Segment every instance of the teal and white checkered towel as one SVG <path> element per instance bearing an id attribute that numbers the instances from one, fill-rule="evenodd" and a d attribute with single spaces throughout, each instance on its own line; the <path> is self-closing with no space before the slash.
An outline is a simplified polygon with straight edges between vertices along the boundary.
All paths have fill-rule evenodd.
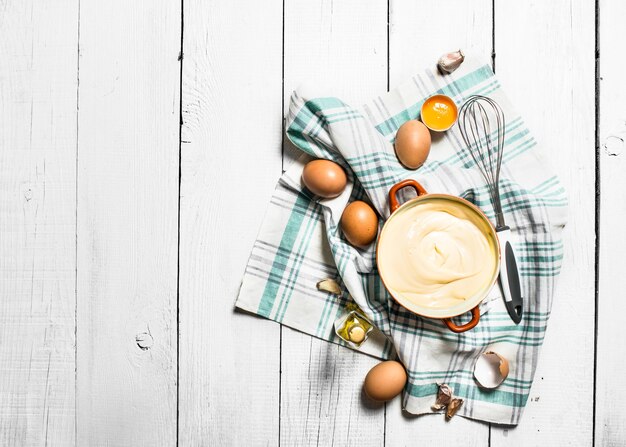
<path id="1" fill-rule="evenodd" d="M 344 344 L 334 333 L 333 322 L 341 316 L 349 299 L 353 299 L 382 332 L 367 340 L 359 350 L 383 358 L 398 355 L 408 371 L 409 379 L 403 395 L 403 406 L 408 412 L 416 414 L 431 413 L 439 383 L 448 383 L 465 402 L 458 413 L 465 417 L 503 424 L 518 424 L 528 397 L 550 313 L 555 284 L 561 266 L 563 249 L 561 233 L 566 221 L 566 198 L 564 189 L 541 157 L 541 150 L 519 116 L 511 106 L 489 66 L 469 58 L 455 73 L 443 76 L 433 69 L 416 76 L 400 87 L 371 101 L 360 108 L 354 108 L 335 98 L 314 96 L 301 89 L 292 96 L 286 131 L 291 141 L 306 154 L 280 178 L 250 258 L 236 306 L 326 340 Z M 473 94 L 487 95 L 499 102 L 506 115 L 506 137 L 500 184 L 505 217 L 512 230 L 524 295 L 524 318 L 519 326 L 513 325 L 506 311 L 497 286 L 481 306 L 481 321 L 475 329 L 461 334 L 451 333 L 441 321 L 418 317 L 397 305 L 383 287 L 376 269 L 374 244 L 366 250 L 357 250 L 345 241 L 338 226 L 343 209 L 350 201 L 367 197 L 384 221 L 388 216 L 388 191 L 392 185 L 408 177 L 416 179 L 430 192 L 448 193 L 464 197 L 478 205 L 493 222 L 494 214 L 487 188 L 464 146 L 457 127 L 433 139 L 430 157 L 423 167 L 415 171 L 405 169 L 398 163 L 392 144 L 400 124 L 417 117 L 423 100 L 434 93 L 448 94 L 459 104 Z M 310 157 L 330 159 L 342 165 L 348 174 L 350 184 L 339 197 L 327 201 L 311 196 L 301 183 L 301 171 Z M 487 392 L 478 387 L 473 377 L 473 365 L 478 356 L 488 350 L 497 352 L 510 360 L 510 375 L 498 389 Z M 346 288 L 345 294 L 340 297 L 316 290 L 316 282 L 326 278 L 335 278 Z M 459 324 L 470 318 L 466 315 L 454 320 Z"/>

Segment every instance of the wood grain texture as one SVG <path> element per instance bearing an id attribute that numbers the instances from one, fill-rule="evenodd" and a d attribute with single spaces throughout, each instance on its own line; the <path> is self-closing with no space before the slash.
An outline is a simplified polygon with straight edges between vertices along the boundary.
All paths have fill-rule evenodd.
<path id="1" fill-rule="evenodd" d="M 354 104 L 401 82 L 446 51 L 461 48 L 489 56 L 492 48 L 492 0 L 405 1 L 399 0 L 271 0 L 267 2 L 181 1 L 0 0 L 0 445 L 150 445 L 431 445 L 519 446 L 572 445 L 623 446 L 626 442 L 626 389 L 621 378 L 626 363 L 620 346 L 624 280 L 621 258 L 626 248 L 620 225 L 624 215 L 626 115 L 622 52 L 626 6 L 622 0 L 600 0 L 601 89 L 599 150 L 601 183 L 595 440 L 593 434 L 595 216 L 594 1 L 578 0 L 495 2 L 496 69 L 513 103 L 521 112 L 568 191 L 570 206 L 565 259 L 536 379 L 521 425 L 510 430 L 457 418 L 447 424 L 438 416 L 412 418 L 402 414 L 398 398 L 383 408 L 365 403 L 360 393 L 363 377 L 377 360 L 232 310 L 244 267 L 277 178 L 296 152 L 283 142 L 281 123 L 292 90 L 308 80 Z M 180 80 L 181 16 L 185 17 L 183 76 Z"/>
<path id="2" fill-rule="evenodd" d="M 548 2 L 526 0 L 496 5 L 496 70 L 509 96 L 534 134 L 544 155 L 566 188 L 570 204 L 568 225 L 564 234 L 565 256 L 561 274 L 558 280 L 551 316 L 535 379 L 524 416 L 515 430 L 492 428 L 491 446 L 591 445 L 593 398 L 595 226 L 595 161 L 594 86 L 595 10 L 593 2 L 582 0 L 563 0 Z"/>
<path id="3" fill-rule="evenodd" d="M 468 0 L 413 2 L 408 2 L 401 0 L 390 0 L 390 58 L 389 62 L 390 78 L 390 87 L 393 88 L 430 64 L 434 66 L 441 54 L 459 49 L 476 52 L 487 58 L 491 55 L 492 45 L 492 9 L 490 0 Z M 487 445 L 489 436 L 489 425 L 457 417 L 447 424 L 443 415 L 429 415 L 418 417 L 401 414 L 400 402 L 396 400 L 387 407 L 386 439 L 389 446 L 408 446 L 415 445 L 417 440 L 424 445 L 438 445 L 443 442 L 447 445 L 461 445 L 482 446 Z"/>
<path id="4" fill-rule="evenodd" d="M 78 154 L 78 211 L 77 410 L 77 444 L 129 446 L 150 445 L 172 445 L 176 442 L 177 372 L 177 326 L 176 321 L 179 110 L 181 12 L 179 3 L 165 0 L 133 1 L 114 0 L 105 2 L 82 0 L 80 10 L 80 66 Z"/>
<path id="5" fill-rule="evenodd" d="M 284 94 L 286 115 L 291 92 L 304 82 L 326 96 L 337 96 L 348 103 L 358 106 L 375 94 L 385 92 L 387 85 L 387 2 L 383 0 L 354 0 L 338 2 L 330 0 L 300 0 L 285 2 Z M 281 446 L 308 445 L 343 446 L 356 445 L 367 446 L 384 445 L 384 405 L 369 406 L 361 399 L 361 388 L 363 379 L 371 367 L 379 362 L 375 359 L 286 328 L 282 330 L 281 419 Z M 283 165 L 287 167 L 293 156 L 297 156 L 301 153 L 287 143 Z"/>
<path id="6" fill-rule="evenodd" d="M 76 148 L 77 1 L 50 2 L 31 0 L 17 0 L 0 2 L 0 446 L 38 445 L 73 445 L 75 428 L 74 372 L 75 368 L 75 228 Z"/>
<path id="7" fill-rule="evenodd" d="M 180 333 L 179 445 L 277 445 L 279 432 L 279 398 L 280 330 L 277 324 L 234 311 L 234 304 L 248 257 L 276 182 L 281 172 L 282 62 L 282 1 L 248 2 L 243 6 L 237 2 L 184 0 L 185 10 L 183 80 L 180 228 Z"/>
<path id="8" fill-rule="evenodd" d="M 623 221 L 626 214 L 626 203 L 624 199 L 626 162 L 626 92 L 624 85 L 625 61 L 619 55 L 624 51 L 620 48 L 626 39 L 624 20 L 626 16 L 626 3 L 618 0 L 601 0 L 600 5 L 600 49 L 600 90 L 599 131 L 601 188 L 599 242 L 599 293 L 598 300 L 595 446 L 626 446 L 626 385 L 622 379 L 626 368 L 623 341 L 623 317 L 626 311 L 624 292 L 626 288 L 626 277 L 623 270 L 626 245 L 623 228 Z"/>
<path id="9" fill-rule="evenodd" d="M 393 88 L 429 65 L 435 66 L 440 56 L 444 53 L 461 49 L 467 52 L 474 52 L 489 59 L 492 51 L 492 32 L 493 24 L 492 5 L 490 0 L 450 0 L 443 2 L 436 0 L 416 2 L 408 2 L 401 0 L 390 0 L 390 19 L 389 65 L 390 87 Z"/>
<path id="10" fill-rule="evenodd" d="M 319 0 L 309 1 L 297 0 L 286 3 L 285 7 L 284 66 L 284 94 L 285 112 L 287 114 L 291 93 L 302 84 L 307 84 L 319 90 L 323 94 L 340 97 L 349 104 L 360 105 L 376 94 L 387 90 L 387 4 L 386 0 L 348 1 Z M 302 154 L 286 140 L 283 166 L 285 171 L 292 161 Z"/>
<path id="11" fill-rule="evenodd" d="M 385 419 L 385 405 L 369 402 L 362 393 L 362 382 L 369 369 L 380 361 L 337 345 L 329 343 L 287 328 L 283 328 L 281 390 L 281 446 L 306 446 L 310 445 L 331 446 L 380 446 L 384 445 Z"/>

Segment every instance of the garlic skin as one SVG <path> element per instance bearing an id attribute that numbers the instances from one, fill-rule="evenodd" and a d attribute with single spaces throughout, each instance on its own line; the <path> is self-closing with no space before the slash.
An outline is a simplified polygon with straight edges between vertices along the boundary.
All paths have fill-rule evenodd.
<path id="1" fill-rule="evenodd" d="M 446 413 L 446 420 L 450 420 L 458 411 L 462 405 L 464 401 L 463 399 L 458 398 L 454 398 L 448 405 Z"/>
<path id="2" fill-rule="evenodd" d="M 449 74 L 453 72 L 461 65 L 465 58 L 465 57 L 461 50 L 457 50 L 459 51 L 447 53 L 441 56 L 438 62 L 437 66 L 441 73 L 445 74 Z"/>
<path id="3" fill-rule="evenodd" d="M 447 407 L 453 398 L 453 392 L 451 388 L 446 384 L 438 383 L 439 388 L 435 404 L 432 405 L 431 408 L 434 411 L 439 411 L 442 409 Z"/>

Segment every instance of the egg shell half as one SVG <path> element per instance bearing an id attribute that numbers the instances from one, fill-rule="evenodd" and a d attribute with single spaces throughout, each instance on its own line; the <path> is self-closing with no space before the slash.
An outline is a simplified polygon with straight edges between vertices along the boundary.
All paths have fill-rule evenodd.
<path id="1" fill-rule="evenodd" d="M 429 154 L 431 145 L 431 135 L 429 130 L 422 122 L 415 120 L 409 120 L 400 126 L 396 134 L 395 147 L 396 154 L 401 164 L 410 169 L 416 169 L 423 165 Z"/>
<path id="2" fill-rule="evenodd" d="M 342 167 L 332 161 L 319 159 L 309 162 L 305 167 L 302 174 L 302 180 L 305 186 L 313 193 L 324 198 L 333 198 L 339 196 L 343 191 L 347 182 L 347 177 Z"/>
<path id="3" fill-rule="evenodd" d="M 487 389 L 493 389 L 498 387 L 507 377 L 509 373 L 509 363 L 504 357 L 492 351 L 489 351 L 482 354 L 477 360 L 474 367 L 474 377 L 480 386 Z"/>
<path id="4" fill-rule="evenodd" d="M 355 247 L 363 248 L 370 244 L 376 237 L 378 230 L 378 218 L 372 207 L 365 202 L 361 201 L 354 201 L 347 206 L 342 214 L 341 221 L 341 227 L 345 237 Z"/>
<path id="5" fill-rule="evenodd" d="M 396 361 L 391 360 L 382 362 L 372 368 L 368 373 L 364 381 L 364 391 L 368 397 L 376 401 L 387 401 L 392 399 L 399 394 L 400 394 L 407 382 L 407 374 L 402 364 Z"/>

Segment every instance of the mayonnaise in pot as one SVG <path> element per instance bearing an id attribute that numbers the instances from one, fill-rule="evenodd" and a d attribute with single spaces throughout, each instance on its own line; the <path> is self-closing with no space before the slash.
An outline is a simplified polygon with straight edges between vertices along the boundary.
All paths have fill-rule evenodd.
<path id="1" fill-rule="evenodd" d="M 453 307 L 464 301 L 484 292 L 492 285 L 497 264 L 497 248 L 489 225 L 476 210 L 461 202 L 433 197 L 399 209 L 387 222 L 380 237 L 378 252 L 378 265 L 386 287 L 395 296 L 401 295 L 418 306 L 434 309 L 444 309 Z"/>

